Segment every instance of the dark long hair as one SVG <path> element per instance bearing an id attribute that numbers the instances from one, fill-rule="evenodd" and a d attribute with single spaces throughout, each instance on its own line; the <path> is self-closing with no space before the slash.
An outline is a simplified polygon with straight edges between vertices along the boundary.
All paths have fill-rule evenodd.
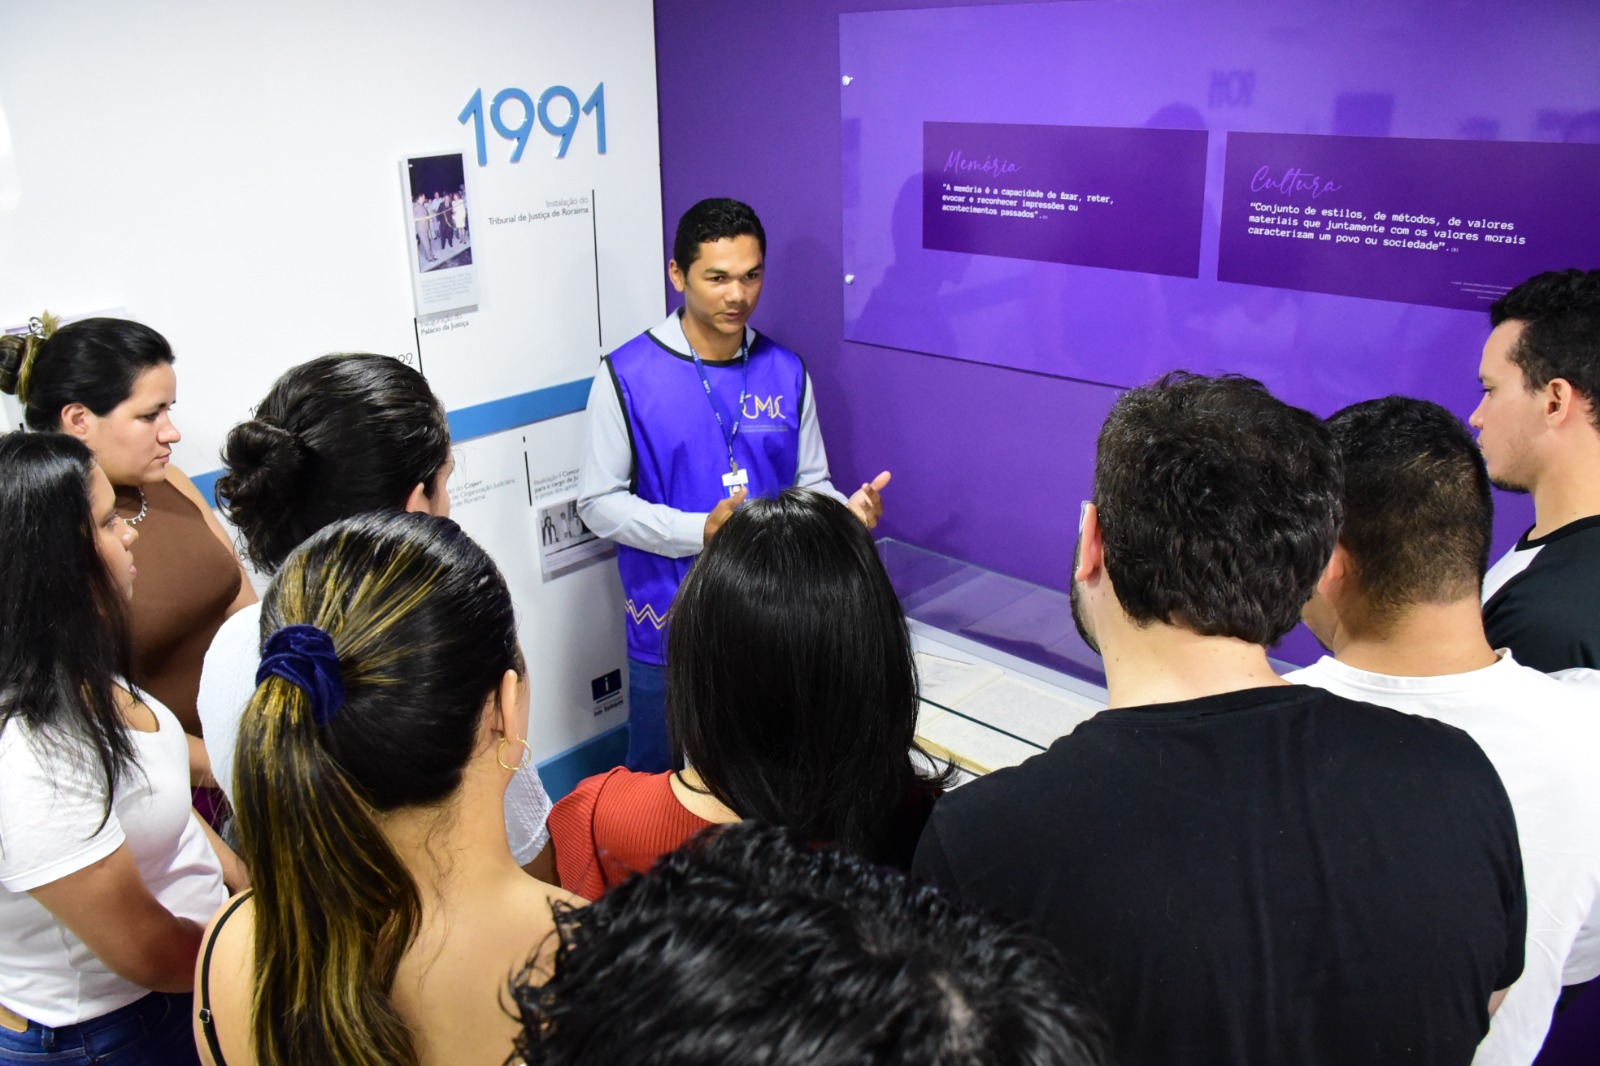
<path id="1" fill-rule="evenodd" d="M 388 998 L 400 962 L 418 932 L 421 910 L 417 886 L 379 827 L 376 813 L 439 804 L 456 792 L 478 739 L 483 706 L 508 669 L 521 669 L 512 602 L 502 577 L 489 557 L 450 519 L 391 511 L 342 520 L 321 530 L 288 557 L 266 596 L 261 617 L 264 635 L 290 624 L 314 625 L 332 637 L 346 698 L 324 725 L 316 724 L 307 692 L 276 675 L 259 685 L 241 720 L 234 793 L 242 852 L 256 887 L 254 1028 L 255 1059 L 264 1066 L 334 1062 L 354 1066 L 405 1066 L 418 1061 L 411 1035 Z"/>
<path id="2" fill-rule="evenodd" d="M 371 354 L 333 354 L 291 368 L 276 381 L 252 418 L 232 428 L 222 450 L 226 470 L 216 486 L 223 510 L 243 535 L 248 556 L 263 572 L 275 572 L 289 552 L 317 530 L 338 519 L 372 510 L 398 510 L 419 482 L 431 495 L 435 477 L 450 457 L 450 436 L 445 411 L 420 373 L 391 357 Z"/>
<path id="3" fill-rule="evenodd" d="M 16 394 L 23 405 L 27 427 L 40 432 L 59 429 L 62 408 L 79 402 L 101 417 L 131 396 L 135 379 L 151 367 L 176 362 L 170 344 L 160 333 L 138 322 L 113 318 L 88 318 L 58 328 L 47 339 L 11 337 L 0 339 L 0 391 Z"/>
<path id="4" fill-rule="evenodd" d="M 94 456 L 82 442 L 62 434 L 18 432 L 0 436 L 0 526 L 6 541 L 0 563 L 0 731 L 19 723 L 65 751 L 92 751 L 105 778 L 105 817 L 109 817 L 114 790 L 136 757 L 114 690 L 132 672 L 124 596 L 99 555 L 89 495 Z"/>
<path id="5" fill-rule="evenodd" d="M 808 489 L 788 489 L 775 498 L 750 500 L 724 524 L 683 582 L 671 612 L 667 648 L 667 718 L 675 753 L 693 765 L 712 795 L 741 816 L 798 830 L 813 839 L 831 841 L 871 858 L 883 858 L 892 821 L 917 790 L 943 787 L 920 776 L 912 758 L 919 701 L 917 679 L 904 615 L 867 530 L 842 502 Z"/>

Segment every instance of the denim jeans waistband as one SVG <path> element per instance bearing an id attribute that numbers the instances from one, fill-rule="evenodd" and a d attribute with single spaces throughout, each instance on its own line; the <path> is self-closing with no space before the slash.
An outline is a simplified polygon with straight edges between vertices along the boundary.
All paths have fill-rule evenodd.
<path id="1" fill-rule="evenodd" d="M 175 1010 L 187 1017 L 192 1001 L 191 993 L 151 993 L 134 1002 L 100 1016 L 70 1025 L 55 1027 L 44 1026 L 30 1020 L 24 1033 L 0 1028 L 0 1049 L 30 1054 L 48 1054 L 81 1050 L 92 1055 L 128 1042 L 161 1024 Z"/>

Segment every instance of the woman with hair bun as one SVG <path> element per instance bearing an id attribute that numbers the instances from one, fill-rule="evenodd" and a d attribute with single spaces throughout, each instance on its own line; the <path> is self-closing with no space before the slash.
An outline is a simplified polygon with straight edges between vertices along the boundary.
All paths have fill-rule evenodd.
<path id="1" fill-rule="evenodd" d="M 222 871 L 238 865 L 191 810 L 188 745 L 172 712 L 127 682 L 130 660 L 126 615 L 136 578 L 132 549 L 140 534 L 118 514 L 111 484 L 83 443 L 61 434 L 12 433 L 0 439 L 0 719 L 0 1064 L 38 1063 L 176 1066 L 197 1061 L 187 1022 L 193 971 L 204 924 L 227 897 Z"/>
<path id="2" fill-rule="evenodd" d="M 390 511 L 342 520 L 317 532 L 284 562 L 263 603 L 264 654 L 241 728 L 235 796 L 241 855 L 257 873 L 254 889 L 221 911 L 208 934 L 196 975 L 196 1036 L 213 1066 L 421 1066 L 504 1063 L 518 1027 L 503 1005 L 508 979 L 546 942 L 553 927 L 552 902 L 575 899 L 524 874 L 510 857 L 501 813 L 502 793 L 528 764 L 526 682 L 510 594 L 490 558 L 448 518 Z"/>
<path id="3" fill-rule="evenodd" d="M 26 425 L 36 432 L 63 432 L 86 443 L 117 493 L 118 512 L 140 535 L 134 558 L 142 576 L 130 619 L 134 658 L 130 680 L 169 707 L 189 734 L 200 735 L 195 705 L 203 654 L 226 617 L 257 599 L 229 539 L 192 481 L 171 463 L 172 446 L 181 438 L 170 412 L 176 400 L 175 356 L 164 336 L 132 320 L 93 317 L 56 328 L 47 314 L 27 337 L 0 337 L 0 390 L 15 394 L 23 406 Z M 196 762 L 197 782 L 204 779 L 204 769 Z"/>
<path id="4" fill-rule="evenodd" d="M 447 414 L 420 373 L 394 358 L 372 354 L 331 354 L 296 366 L 278 378 L 251 418 L 230 430 L 223 451 L 225 470 L 216 487 L 223 511 L 241 534 L 247 556 L 263 573 L 276 573 L 296 547 L 333 521 L 367 512 L 421 512 L 447 517 L 450 505 L 447 483 L 453 466 Z M 208 751 L 221 787 L 232 795 L 240 717 L 255 688 L 263 637 L 260 606 L 238 612 L 218 631 L 205 658 L 198 705 Z M 536 771 L 530 766 L 506 791 L 505 812 L 509 841 L 518 862 L 546 880 L 555 879 L 544 822 L 550 805 Z"/>
<path id="5" fill-rule="evenodd" d="M 920 701 L 909 636 L 901 608 L 866 527 L 843 502 L 809 489 L 791 488 L 774 497 L 749 500 L 725 522 L 690 571 L 671 609 L 667 640 L 667 722 L 678 773 L 649 774 L 619 768 L 583 781 L 552 810 L 550 824 L 561 885 L 592 900 L 711 824 L 750 819 L 795 830 L 814 841 L 832 843 L 875 862 L 908 869 L 918 837 L 948 776 L 928 777 L 918 767 L 914 735 Z"/>

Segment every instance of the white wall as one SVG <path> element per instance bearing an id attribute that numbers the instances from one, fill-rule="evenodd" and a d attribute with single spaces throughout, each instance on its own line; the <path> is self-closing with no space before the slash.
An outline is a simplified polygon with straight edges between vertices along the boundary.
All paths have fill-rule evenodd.
<path id="1" fill-rule="evenodd" d="M 16 325 L 45 309 L 68 315 L 119 307 L 167 335 L 178 355 L 177 463 L 193 476 L 217 469 L 220 441 L 284 369 L 324 352 L 356 349 L 416 357 L 451 412 L 588 378 L 599 355 L 664 315 L 653 17 L 650 0 L 424 3 L 342 0 L 338 4 L 64 1 L 0 4 L 0 326 Z M 549 581 L 539 579 L 527 473 L 575 465 L 583 419 L 577 414 L 461 445 L 467 471 L 502 471 L 515 481 L 460 508 L 457 518 L 495 553 L 512 582 L 534 666 L 535 752 L 542 759 L 620 720 L 620 709 L 594 716 L 587 681 L 624 660 L 615 566 L 600 561 Z M 480 309 L 421 339 L 413 315 L 407 250 L 413 231 L 400 186 L 402 157 L 465 152 Z M 487 166 L 477 167 L 473 128 L 457 119 L 475 90 L 524 89 L 535 101 L 550 85 L 566 85 L 583 101 L 603 81 L 607 152 L 598 154 L 593 115 L 583 117 L 565 158 L 554 158 L 556 140 L 536 126 L 520 163 L 509 163 L 513 145 L 486 127 Z M 498 225 L 486 219 L 538 213 L 549 200 L 592 198 L 593 213 Z"/>

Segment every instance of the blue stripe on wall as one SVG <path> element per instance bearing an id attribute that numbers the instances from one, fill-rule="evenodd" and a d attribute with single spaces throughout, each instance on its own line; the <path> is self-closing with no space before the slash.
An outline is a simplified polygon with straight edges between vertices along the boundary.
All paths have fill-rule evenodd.
<path id="1" fill-rule="evenodd" d="M 192 475 L 192 481 L 203 496 L 210 501 L 213 508 L 217 507 L 217 502 L 215 494 L 215 486 L 222 473 L 220 469 L 205 472 L 197 475 Z"/>
<path id="2" fill-rule="evenodd" d="M 627 749 L 627 728 L 625 723 L 600 734 L 538 764 L 540 779 L 552 801 L 558 801 L 572 791 L 575 786 L 585 778 L 623 764 Z"/>
<path id="3" fill-rule="evenodd" d="M 591 377 L 461 409 L 448 414 L 452 440 L 457 443 L 572 413 L 584 410 L 592 381 Z"/>
<path id="4" fill-rule="evenodd" d="M 464 408 L 447 414 L 453 442 L 458 443 L 584 410 L 592 381 L 590 377 Z M 191 476 L 201 493 L 216 506 L 215 485 L 223 471 L 213 470 Z"/>

